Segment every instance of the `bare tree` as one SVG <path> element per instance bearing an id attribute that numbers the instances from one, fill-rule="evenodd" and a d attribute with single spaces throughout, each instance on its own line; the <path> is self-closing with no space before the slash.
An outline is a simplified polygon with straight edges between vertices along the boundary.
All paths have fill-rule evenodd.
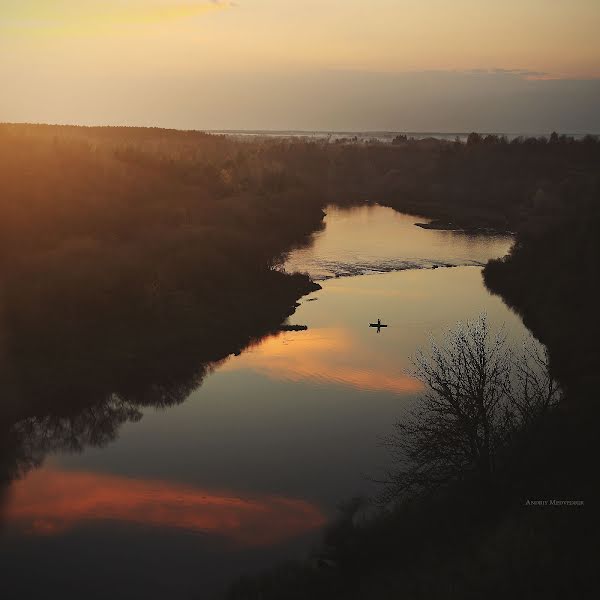
<path id="1" fill-rule="evenodd" d="M 394 426 L 394 432 L 383 440 L 393 458 L 394 468 L 387 474 L 383 499 L 389 500 L 410 492 L 429 489 L 466 476 L 473 476 L 485 487 L 491 483 L 496 467 L 497 454 L 510 443 L 515 435 L 531 425 L 560 398 L 560 389 L 549 373 L 547 355 L 538 349 L 532 339 L 524 345 L 522 354 L 515 353 L 509 346 L 503 333 L 492 334 L 486 318 L 483 314 L 478 320 L 461 325 L 450 331 L 441 346 L 433 341 L 429 352 L 419 351 L 415 358 L 413 375 L 425 384 L 426 390 L 416 408 Z"/>

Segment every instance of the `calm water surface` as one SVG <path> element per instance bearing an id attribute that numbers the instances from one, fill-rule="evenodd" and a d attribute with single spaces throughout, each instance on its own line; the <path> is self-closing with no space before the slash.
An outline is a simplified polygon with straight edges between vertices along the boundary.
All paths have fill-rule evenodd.
<path id="1" fill-rule="evenodd" d="M 323 290 L 304 298 L 290 322 L 307 325 L 309 330 L 268 337 L 239 356 L 230 356 L 183 404 L 166 410 L 146 409 L 140 422 L 124 424 L 117 440 L 102 448 L 86 447 L 82 453 L 52 455 L 22 479 L 11 484 L 0 512 L 0 569 L 4 598 L 208 598 L 221 593 L 232 578 L 287 558 L 302 557 L 343 498 L 372 491 L 365 475 L 376 474 L 387 462 L 378 440 L 420 392 L 420 384 L 405 373 L 411 355 L 433 335 L 463 319 L 486 312 L 493 324 L 504 324 L 509 335 L 517 339 L 526 333 L 520 320 L 482 286 L 481 263 L 506 253 L 512 240 L 424 230 L 413 225 L 416 219 L 378 206 L 347 210 L 329 209 L 326 227 L 308 248 L 293 252 L 286 268 L 307 271 L 322 281 Z M 366 325 L 379 317 L 390 326 L 379 334 Z M 430 268 L 450 264 L 457 268 Z"/>

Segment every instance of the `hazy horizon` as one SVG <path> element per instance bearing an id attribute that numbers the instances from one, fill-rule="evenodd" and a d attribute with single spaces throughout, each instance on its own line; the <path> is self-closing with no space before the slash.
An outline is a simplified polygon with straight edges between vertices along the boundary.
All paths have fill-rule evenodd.
<path id="1" fill-rule="evenodd" d="M 600 132 L 600 43 L 595 26 L 600 20 L 600 3 L 588 0 L 552 4 L 538 0 L 508 0 L 500 6 L 468 0 L 419 2 L 411 0 L 344 0 L 292 2 L 269 0 L 210 1 L 140 0 L 75 1 L 5 0 L 0 9 L 0 76 L 7 83 L 0 99 L 0 121 L 62 123 L 92 125 L 132 125 L 204 130 L 407 131 Z"/>

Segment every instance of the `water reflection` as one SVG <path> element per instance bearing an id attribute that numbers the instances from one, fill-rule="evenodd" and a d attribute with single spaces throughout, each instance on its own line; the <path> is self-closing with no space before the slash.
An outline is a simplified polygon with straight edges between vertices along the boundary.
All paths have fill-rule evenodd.
<path id="1" fill-rule="evenodd" d="M 175 589 L 202 589 L 197 597 L 209 597 L 207 580 L 219 589 L 245 569 L 258 569 L 306 550 L 309 536 L 334 512 L 340 500 L 370 491 L 363 474 L 373 474 L 386 458 L 377 441 L 420 390 L 420 384 L 407 374 L 412 353 L 445 327 L 486 310 L 492 324 L 507 323 L 516 336 L 523 332 L 521 321 L 483 287 L 479 268 L 467 267 L 455 269 L 413 270 L 360 277 L 330 278 L 321 290 L 304 299 L 289 324 L 308 325 L 307 331 L 280 327 L 289 311 L 270 289 L 259 303 L 213 306 L 190 325 L 182 314 L 180 326 L 188 333 L 183 344 L 175 344 L 176 335 L 155 339 L 152 345 L 111 339 L 102 348 L 83 339 L 69 351 L 50 353 L 42 345 L 32 364 L 11 340 L 8 376 L 13 396 L 27 401 L 3 404 L 0 414 L 0 493 L 5 492 L 0 518 L 6 526 L 0 539 L 0 558 L 12 567 L 26 564 L 28 581 L 52 570 L 49 593 L 74 598 L 85 596 L 89 564 L 101 565 L 105 577 L 95 582 L 97 597 L 110 597 L 119 577 L 145 598 L 192 597 L 170 593 Z M 347 212 L 329 211 L 327 232 L 318 235 L 313 246 L 295 252 L 286 264 L 324 277 L 352 272 L 387 270 L 411 263 L 420 267 L 457 262 L 471 264 L 505 252 L 511 240 L 472 237 L 415 228 L 413 219 L 376 206 Z M 22 588 L 23 578 L 9 573 L 5 586 L 14 593 Z M 389 327 L 376 336 L 368 324 L 379 317 Z M 78 592 L 73 587 L 73 563 L 82 565 Z M 122 565 L 113 559 L 117 550 L 126 556 Z"/>
<path id="2" fill-rule="evenodd" d="M 66 414 L 51 414 L 52 406 L 47 406 L 45 412 L 12 422 L 4 420 L 4 427 L 0 433 L 3 442 L 0 451 L 0 481 L 8 481 L 26 475 L 31 469 L 41 466 L 46 456 L 51 454 L 81 452 L 87 447 L 104 447 L 117 438 L 119 428 L 126 422 L 138 422 L 142 417 L 141 406 L 113 395 L 104 400 Z"/>
<path id="3" fill-rule="evenodd" d="M 314 235 L 313 245 L 294 252 L 285 266 L 290 271 L 306 271 L 314 278 L 323 280 L 332 277 L 445 266 L 472 265 L 482 266 L 490 259 L 505 255 L 512 244 L 512 237 L 504 235 L 476 235 L 462 232 L 427 230 L 415 226 L 415 222 L 428 222 L 425 218 L 398 213 L 391 208 L 376 206 L 364 206 L 348 209 L 329 207 L 325 219 L 326 229 Z"/>
<path id="4" fill-rule="evenodd" d="M 383 391 L 395 393 L 417 392 L 422 389 L 421 383 L 403 372 L 396 356 L 392 361 L 382 353 L 361 343 L 361 339 L 351 330 L 340 326 L 335 328 L 312 328 L 305 332 L 300 332 L 266 340 L 256 347 L 237 359 L 228 361 L 222 368 L 222 372 L 242 370 L 250 370 L 267 376 L 272 379 L 292 382 L 311 381 L 325 385 L 341 385 L 367 391 Z"/>
<path id="5" fill-rule="evenodd" d="M 220 536 L 237 545 L 248 546 L 273 545 L 324 525 L 324 516 L 316 506 L 302 500 L 265 495 L 245 498 L 167 481 L 134 479 L 92 472 L 70 472 L 48 468 L 33 472 L 13 485 L 5 511 L 6 522 L 30 535 L 58 535 L 89 521 L 118 521 L 156 527 L 165 527 Z"/>
<path id="6" fill-rule="evenodd" d="M 280 323 L 293 309 L 289 296 L 265 302 L 264 312 L 271 310 L 273 314 L 261 315 L 228 312 L 221 306 L 214 306 L 209 317 L 195 318 L 193 330 L 180 339 L 174 334 L 161 351 L 138 344 L 137 353 L 124 355 L 119 346 L 111 357 L 110 347 L 86 345 L 86 331 L 82 329 L 75 349 L 70 340 L 65 341 L 57 335 L 43 341 L 51 346 L 49 350 L 42 352 L 35 340 L 25 336 L 19 340 L 18 349 L 5 348 L 5 355 L 0 362 L 0 388 L 4 391 L 0 409 L 0 486 L 40 466 L 48 455 L 80 453 L 87 448 L 104 448 L 117 439 L 120 429 L 127 423 L 135 423 L 141 420 L 145 410 L 171 408 L 183 403 L 232 353 L 241 354 L 245 349 L 278 332 Z M 226 320 L 237 322 L 237 327 L 218 327 L 219 322 Z M 18 324 L 13 331 L 6 327 L 14 337 L 19 331 Z M 95 315 L 87 315 L 92 322 Z"/>

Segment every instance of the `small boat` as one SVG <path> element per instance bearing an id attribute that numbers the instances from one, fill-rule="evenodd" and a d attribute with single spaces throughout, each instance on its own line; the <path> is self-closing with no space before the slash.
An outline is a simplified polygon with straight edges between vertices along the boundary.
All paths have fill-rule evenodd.
<path id="1" fill-rule="evenodd" d="M 380 328 L 386 328 L 389 326 L 386 324 L 371 323 L 370 322 L 369 327 Z"/>

